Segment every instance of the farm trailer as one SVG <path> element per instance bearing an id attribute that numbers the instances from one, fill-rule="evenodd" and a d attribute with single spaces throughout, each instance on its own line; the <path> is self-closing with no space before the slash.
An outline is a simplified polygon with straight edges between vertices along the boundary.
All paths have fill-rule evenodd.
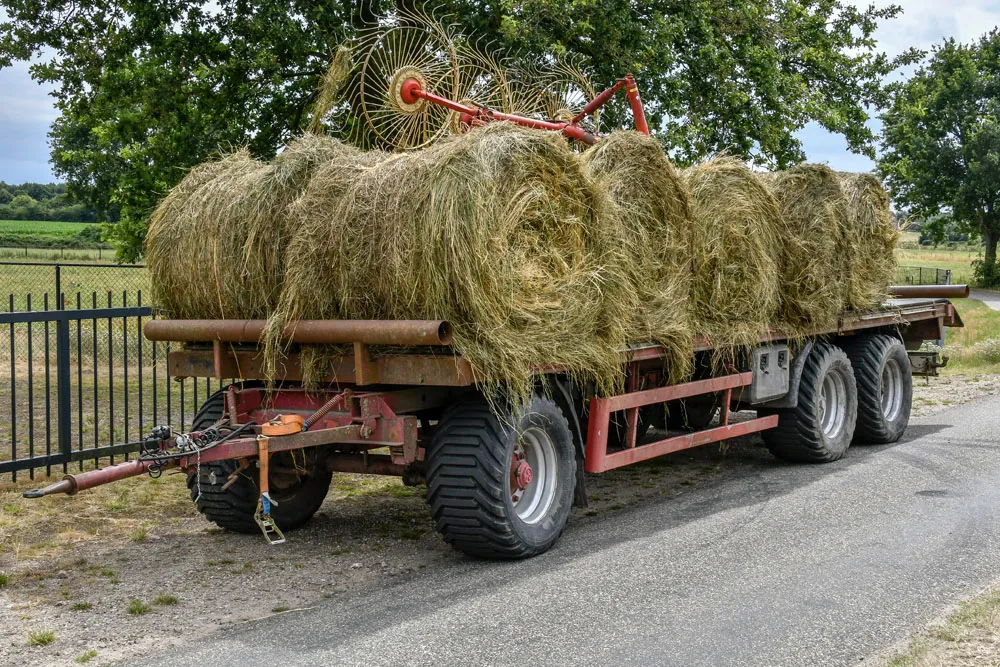
<path id="1" fill-rule="evenodd" d="M 175 468 L 187 471 L 187 483 L 199 510 L 220 527 L 242 533 L 261 531 L 272 544 L 285 541 L 281 531 L 302 526 L 322 505 L 334 471 L 399 476 L 409 485 L 425 483 L 434 523 L 447 542 L 465 553 L 488 558 L 521 558 L 542 553 L 554 544 L 567 524 L 572 505 L 586 505 L 585 473 L 599 473 L 678 451 L 758 432 L 776 458 L 815 463 L 837 461 L 852 443 L 891 443 L 902 437 L 911 409 L 912 373 L 936 374 L 937 354 L 920 351 L 923 342 L 942 339 L 944 327 L 963 326 L 948 297 L 968 296 L 966 286 L 893 287 L 894 299 L 878 312 L 842 315 L 835 327 L 792 341 L 775 330 L 718 374 L 708 340 L 696 340 L 694 380 L 668 386 L 664 349 L 655 345 L 634 346 L 621 352 L 626 391 L 613 397 L 590 396 L 556 366 L 538 369 L 538 388 L 527 407 L 504 415 L 478 391 L 470 363 L 450 351 L 452 325 L 443 321 L 300 321 L 284 331 L 292 348 L 277 386 L 265 388 L 260 343 L 265 321 L 153 320 L 145 325 L 147 339 L 185 343 L 167 359 L 173 377 L 241 378 L 205 401 L 186 434 L 158 426 L 143 440 L 137 460 L 74 475 L 24 496 L 72 493 L 123 478 Z M 354 350 L 334 363 L 321 389 L 304 389 L 297 345 L 352 345 Z M 731 422 L 730 415 L 737 410 L 756 410 L 755 418 Z M 646 442 L 651 426 L 667 436 Z"/>

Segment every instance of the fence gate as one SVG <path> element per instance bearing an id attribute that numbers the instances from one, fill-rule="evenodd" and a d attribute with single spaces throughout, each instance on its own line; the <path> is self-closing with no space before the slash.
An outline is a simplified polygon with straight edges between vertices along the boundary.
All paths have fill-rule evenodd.
<path id="1" fill-rule="evenodd" d="M 189 379 L 179 382 L 168 377 L 165 363 L 171 345 L 146 341 L 141 334 L 144 322 L 155 315 L 153 309 L 142 303 L 142 291 L 117 293 L 61 295 L 57 301 L 44 293 L 40 304 L 29 295 L 8 295 L 8 312 L 0 313 L 0 367 L 0 476 L 17 481 L 18 471 L 26 471 L 33 480 L 38 470 L 51 475 L 53 468 L 76 469 L 107 464 L 138 450 L 138 440 L 156 424 L 166 424 L 184 430 L 202 402 L 225 383 L 209 379 Z"/>

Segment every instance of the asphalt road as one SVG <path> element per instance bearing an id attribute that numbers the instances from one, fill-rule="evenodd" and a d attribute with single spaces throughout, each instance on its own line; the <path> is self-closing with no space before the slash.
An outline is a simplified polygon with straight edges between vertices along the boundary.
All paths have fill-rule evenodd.
<path id="1" fill-rule="evenodd" d="M 795 466 L 763 461 L 755 474 L 673 498 L 659 497 L 568 531 L 552 552 L 524 563 L 488 563 L 466 560 L 327 601 L 308 611 L 287 613 L 250 624 L 223 636 L 213 636 L 129 665 L 465 665 L 849 665 L 883 651 L 960 599 L 1000 577 L 1000 398 L 989 398 L 915 421 L 902 442 L 892 446 L 852 448 L 845 460 L 825 466 Z"/>
<path id="2" fill-rule="evenodd" d="M 1000 310 L 1000 293 L 994 291 L 974 289 L 970 291 L 970 297 L 982 302 L 994 310 Z"/>

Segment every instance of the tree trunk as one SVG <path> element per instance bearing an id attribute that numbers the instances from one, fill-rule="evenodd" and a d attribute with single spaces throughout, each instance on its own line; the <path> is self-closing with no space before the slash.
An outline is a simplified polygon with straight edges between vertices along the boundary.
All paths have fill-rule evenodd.
<path id="1" fill-rule="evenodd" d="M 984 260 L 982 266 L 977 269 L 976 274 L 977 281 L 981 287 L 993 287 L 1000 284 L 1000 267 L 996 265 L 998 240 L 1000 240 L 1000 219 L 980 213 L 979 220 L 984 246 Z"/>
<path id="2" fill-rule="evenodd" d="M 989 266 L 995 265 L 996 260 L 998 240 L 1000 240 L 1000 234 L 994 225 L 985 222 L 982 226 L 983 238 L 985 247 L 984 254 L 984 263 Z"/>

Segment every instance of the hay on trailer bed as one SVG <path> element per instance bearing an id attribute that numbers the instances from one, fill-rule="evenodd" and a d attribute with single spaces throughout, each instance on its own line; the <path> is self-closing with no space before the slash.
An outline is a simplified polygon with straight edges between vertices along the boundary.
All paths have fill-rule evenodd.
<path id="1" fill-rule="evenodd" d="M 245 149 L 194 168 L 161 202 L 151 216 L 144 252 L 158 302 L 171 317 L 188 319 L 207 318 L 266 318 L 277 304 L 283 281 L 284 244 L 289 237 L 288 205 L 302 192 L 316 167 L 329 160 L 360 155 L 359 150 L 329 138 L 307 134 L 294 141 L 270 163 L 256 162 Z"/>
<path id="2" fill-rule="evenodd" d="M 778 201 L 785 224 L 785 234 L 781 258 L 781 304 L 778 324 L 792 335 L 806 333 L 810 330 L 833 325 L 845 304 L 851 253 L 851 240 L 846 236 L 847 218 L 847 203 L 836 172 L 824 165 L 802 164 L 788 170 L 760 176 Z"/>
<path id="3" fill-rule="evenodd" d="M 583 161 L 594 180 L 609 191 L 613 207 L 605 223 L 622 239 L 622 254 L 618 259 L 634 284 L 640 303 L 630 319 L 628 338 L 630 343 L 655 342 L 667 348 L 671 380 L 682 380 L 690 369 L 694 336 L 691 320 L 691 213 L 688 195 L 679 175 L 656 139 L 634 131 L 618 131 L 611 134 L 583 153 Z"/>
<path id="4" fill-rule="evenodd" d="M 878 178 L 868 173 L 840 173 L 840 179 L 848 204 L 849 233 L 857 239 L 857 247 L 852 259 L 848 292 L 848 301 L 851 307 L 860 310 L 876 308 L 888 298 L 888 287 L 896 275 L 897 263 L 894 251 L 896 246 L 898 234 L 893 225 L 889 197 Z"/>
<path id="5" fill-rule="evenodd" d="M 781 301 L 781 282 L 779 272 L 785 224 L 777 201 L 767 188 L 743 162 L 731 157 L 718 157 L 682 171 L 682 177 L 692 196 L 693 226 L 692 248 L 694 264 L 693 301 L 698 330 L 719 347 L 747 346 L 757 342 L 777 316 Z"/>
<path id="6" fill-rule="evenodd" d="M 509 386 L 517 399 L 530 393 L 533 369 L 553 363 L 608 390 L 621 383 L 620 350 L 624 343 L 627 317 L 637 302 L 632 282 L 624 275 L 614 254 L 621 251 L 614 230 L 605 226 L 609 213 L 606 192 L 592 183 L 563 137 L 495 122 L 418 151 L 394 155 L 355 172 L 346 184 L 337 179 L 316 178 L 292 208 L 296 228 L 285 260 L 290 269 L 280 306 L 271 321 L 272 333 L 291 320 L 319 318 L 364 319 L 447 319 L 455 325 L 454 348 L 472 364 L 479 382 L 488 389 Z M 311 379 L 324 376 L 326 368 L 308 370 Z M 269 355 L 276 344 L 273 335 L 268 339 Z"/>

